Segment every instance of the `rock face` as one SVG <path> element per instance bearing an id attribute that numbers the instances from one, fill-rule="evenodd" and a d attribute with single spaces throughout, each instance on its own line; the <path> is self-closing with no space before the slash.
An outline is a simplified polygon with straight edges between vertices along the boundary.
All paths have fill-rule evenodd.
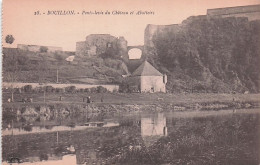
<path id="1" fill-rule="evenodd" d="M 244 17 L 228 17 L 224 18 L 220 17 L 196 16 L 192 16 L 185 20 L 180 25 L 148 25 L 145 30 L 145 43 L 144 47 L 145 53 L 149 61 L 163 72 L 169 74 L 169 80 L 167 84 L 167 89 L 171 91 L 186 91 L 229 92 L 233 91 L 242 92 L 248 91 L 253 92 L 259 92 L 259 78 L 260 46 L 260 20 L 255 20 L 251 21 Z"/>
<path id="2" fill-rule="evenodd" d="M 76 43 L 76 55 L 79 56 L 87 56 L 91 57 L 92 56 L 103 55 L 112 56 L 123 57 L 127 56 L 127 41 L 123 38 L 125 37 L 119 37 L 119 38 L 112 36 L 108 34 L 92 34 L 88 36 L 87 36 L 85 41 L 81 41 Z"/>

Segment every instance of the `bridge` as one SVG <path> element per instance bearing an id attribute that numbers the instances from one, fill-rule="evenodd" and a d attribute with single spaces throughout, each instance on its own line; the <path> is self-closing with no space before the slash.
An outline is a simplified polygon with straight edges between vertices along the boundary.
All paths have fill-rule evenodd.
<path id="1" fill-rule="evenodd" d="M 128 46 L 127 48 L 128 52 L 130 49 L 136 48 L 142 50 L 143 53 L 144 47 L 143 45 L 138 45 L 136 46 Z"/>
<path id="2" fill-rule="evenodd" d="M 139 45 L 135 46 L 128 46 L 127 49 L 129 55 L 129 51 L 133 49 L 137 49 L 141 50 L 141 59 L 144 55 L 144 46 L 142 45 Z"/>

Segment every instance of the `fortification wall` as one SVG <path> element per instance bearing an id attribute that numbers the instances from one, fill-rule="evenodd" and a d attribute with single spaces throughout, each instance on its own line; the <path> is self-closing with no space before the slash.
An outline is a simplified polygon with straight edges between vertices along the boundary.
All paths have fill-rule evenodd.
<path id="1" fill-rule="evenodd" d="M 36 52 L 40 52 L 40 48 L 42 47 L 46 47 L 47 48 L 47 52 L 51 52 L 62 51 L 62 47 L 45 46 L 37 45 L 31 45 L 19 44 L 18 43 L 17 48 L 22 50 Z"/>
<path id="2" fill-rule="evenodd" d="M 247 17 L 249 21 L 254 20 L 260 20 L 260 5 L 253 5 L 249 6 L 245 6 L 231 7 L 226 8 L 208 9 L 207 11 L 207 15 L 196 16 L 192 16 L 183 21 L 180 25 L 175 24 L 169 25 L 156 25 L 148 24 L 145 29 L 144 36 L 144 43 L 145 47 L 144 48 L 144 52 L 146 52 L 148 47 L 154 47 L 153 38 L 153 36 L 163 31 L 167 32 L 167 31 L 171 32 L 178 33 L 182 28 L 186 24 L 191 20 L 204 18 L 211 17 L 219 17 L 223 18 L 228 17 Z"/>
<path id="3" fill-rule="evenodd" d="M 97 46 L 93 45 L 90 45 L 88 42 L 84 41 L 79 41 L 81 42 L 76 42 L 76 55 L 81 56 L 94 56 L 98 54 L 97 51 Z"/>
<path id="4" fill-rule="evenodd" d="M 250 20 L 256 20 L 260 19 L 260 5 L 249 5 L 251 6 L 246 6 L 230 7 L 226 8 L 208 9 L 207 11 L 207 15 L 210 17 L 246 17 Z"/>

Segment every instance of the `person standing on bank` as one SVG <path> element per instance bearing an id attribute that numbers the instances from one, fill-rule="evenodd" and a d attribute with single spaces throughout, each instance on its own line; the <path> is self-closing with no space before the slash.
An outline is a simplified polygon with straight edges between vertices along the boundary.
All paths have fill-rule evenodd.
<path id="1" fill-rule="evenodd" d="M 87 103 L 91 103 L 90 96 L 88 96 L 87 99 Z"/>

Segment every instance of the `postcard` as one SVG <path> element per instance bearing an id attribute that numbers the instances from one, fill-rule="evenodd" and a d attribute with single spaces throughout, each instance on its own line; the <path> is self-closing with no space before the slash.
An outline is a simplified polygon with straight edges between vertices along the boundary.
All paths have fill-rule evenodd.
<path id="1" fill-rule="evenodd" d="M 230 165 L 245 164 L 258 165 L 260 158 L 260 93 L 260 64 L 260 0 L 220 0 L 216 1 L 198 0 L 97 0 L 3 0 L 2 21 L 2 146 L 1 164 L 41 165 L 45 164 L 80 165 L 109 165 L 114 164 L 119 165 L 138 164 L 142 165 L 225 164 Z"/>

